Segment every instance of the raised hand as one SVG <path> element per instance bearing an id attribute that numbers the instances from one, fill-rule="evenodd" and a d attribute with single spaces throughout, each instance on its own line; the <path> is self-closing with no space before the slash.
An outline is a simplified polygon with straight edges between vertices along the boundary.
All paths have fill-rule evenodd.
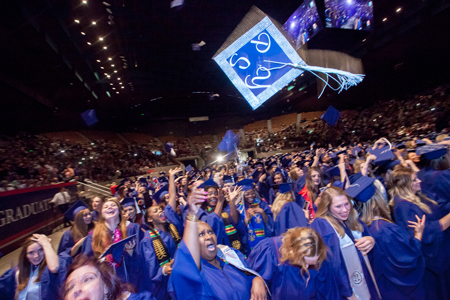
<path id="1" fill-rule="evenodd" d="M 50 244 L 51 240 L 50 238 L 49 238 L 45 235 L 37 234 L 33 234 L 33 237 L 30 239 L 36 242 L 42 246 L 45 246 L 46 244 Z"/>
<path id="2" fill-rule="evenodd" d="M 426 215 L 425 213 L 422 218 L 421 220 L 417 215 L 415 215 L 417 222 L 409 221 L 407 222 L 411 224 L 409 225 L 407 226 L 413 228 L 414 228 L 415 235 L 413 236 L 416 238 L 421 241 L 421 240 L 423 236 L 423 232 L 425 227 Z"/>
<path id="3" fill-rule="evenodd" d="M 230 191 L 229 194 L 229 199 L 230 201 L 234 201 L 237 196 L 238 196 L 242 189 L 242 186 L 236 186 L 233 191 Z"/>
<path id="4" fill-rule="evenodd" d="M 191 193 L 188 197 L 187 201 L 189 205 L 189 212 L 195 215 L 197 214 L 199 208 L 204 201 L 206 201 L 207 196 L 207 192 L 202 189 L 197 189 L 196 185 L 194 185 L 194 186 Z"/>
<path id="5" fill-rule="evenodd" d="M 178 173 L 182 171 L 183 170 L 179 167 L 174 168 L 176 169 L 170 169 L 169 172 L 169 176 L 173 176 Z"/>

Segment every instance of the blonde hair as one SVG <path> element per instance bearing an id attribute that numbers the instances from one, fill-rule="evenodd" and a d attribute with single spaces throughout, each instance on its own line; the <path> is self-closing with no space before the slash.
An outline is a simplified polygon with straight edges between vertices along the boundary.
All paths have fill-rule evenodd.
<path id="1" fill-rule="evenodd" d="M 376 189 L 375 194 L 367 201 L 365 203 L 359 202 L 359 207 L 361 208 L 360 213 L 360 218 L 367 226 L 371 225 L 375 216 L 381 217 L 385 219 L 391 220 L 389 208 L 387 203 L 383 196 L 382 192 L 377 188 Z"/>
<path id="2" fill-rule="evenodd" d="M 423 211 L 428 214 L 432 213 L 431 209 L 421 200 L 427 201 L 437 206 L 437 202 L 427 197 L 420 191 L 415 194 L 412 190 L 413 181 L 411 176 L 415 174 L 415 172 L 409 169 L 405 168 L 400 168 L 391 172 L 389 178 L 389 185 L 390 205 L 394 208 L 394 198 L 397 196 L 416 205 Z"/>
<path id="3" fill-rule="evenodd" d="M 343 227 L 340 223 L 332 214 L 330 210 L 333 200 L 337 196 L 346 196 L 346 197 L 350 204 L 350 211 L 347 219 L 345 223 L 350 230 L 363 232 L 364 228 L 359 222 L 356 210 L 354 209 L 349 197 L 341 188 L 335 186 L 331 186 L 325 190 L 322 194 L 320 203 L 317 210 L 316 217 L 321 217 L 329 221 L 341 237 L 345 237 L 345 232 Z"/>
<path id="4" fill-rule="evenodd" d="M 275 220 L 280 212 L 283 206 L 287 203 L 295 201 L 295 199 L 294 195 L 292 191 L 288 191 L 290 192 L 282 193 L 277 193 L 277 195 L 273 203 L 271 210 L 273 214 Z"/>
<path id="5" fill-rule="evenodd" d="M 103 207 L 105 203 L 109 202 L 113 202 L 117 205 L 119 212 L 118 211 L 119 217 L 119 222 L 118 227 L 124 240 L 127 237 L 126 218 L 123 217 L 123 212 L 120 204 L 117 198 L 112 197 L 107 199 L 103 204 L 99 215 L 98 220 L 93 232 L 92 244 L 92 248 L 94 253 L 94 257 L 97 258 L 105 251 L 108 246 L 112 244 L 113 241 L 110 233 L 103 216 Z"/>
<path id="6" fill-rule="evenodd" d="M 310 257 L 319 256 L 317 263 L 317 269 L 320 269 L 322 263 L 326 258 L 327 248 L 319 234 L 313 229 L 306 227 L 297 227 L 289 229 L 284 235 L 283 233 L 282 244 L 279 250 L 281 256 L 280 260 L 281 264 L 287 261 L 291 264 L 301 266 L 301 275 L 303 276 L 304 272 L 308 273 L 308 278 L 305 285 L 307 285 L 310 278 L 310 274 L 306 265 L 305 257 Z"/>

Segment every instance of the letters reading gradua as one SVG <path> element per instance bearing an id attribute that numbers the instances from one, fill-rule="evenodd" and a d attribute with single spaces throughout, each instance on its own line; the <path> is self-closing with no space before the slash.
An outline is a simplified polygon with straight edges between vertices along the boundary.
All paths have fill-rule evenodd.
<path id="1" fill-rule="evenodd" d="M 303 62 L 294 49 L 283 35 L 271 21 L 266 17 L 244 34 L 218 55 L 214 59 L 245 98 L 254 110 L 257 108 L 287 84 L 300 75 L 304 71 L 287 67 L 281 69 L 279 64 L 272 64 L 268 61 L 295 64 Z"/>
<path id="2" fill-rule="evenodd" d="M 51 205 L 47 204 L 52 200 L 50 199 L 47 199 L 40 201 L 22 205 L 23 206 L 18 206 L 12 209 L 0 210 L 0 227 L 17 221 L 28 217 L 33 214 L 34 215 L 41 213 L 50 209 Z"/>

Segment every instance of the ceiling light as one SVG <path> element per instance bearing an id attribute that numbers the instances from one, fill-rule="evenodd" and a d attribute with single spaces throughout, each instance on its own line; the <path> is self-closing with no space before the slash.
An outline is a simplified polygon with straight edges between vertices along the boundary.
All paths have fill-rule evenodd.
<path id="1" fill-rule="evenodd" d="M 83 35 L 85 35 L 85 33 L 83 32 L 80 33 Z"/>
<path id="2" fill-rule="evenodd" d="M 105 46 L 102 48 L 106 50 L 107 48 L 107 46 Z"/>
<path id="3" fill-rule="evenodd" d="M 111 61 L 113 59 L 110 57 L 107 59 Z"/>
<path id="4" fill-rule="evenodd" d="M 118 90 L 116 93 L 119 94 Z"/>
<path id="5" fill-rule="evenodd" d="M 95 60 L 100 63 L 102 61 L 99 60 Z"/>
<path id="6" fill-rule="evenodd" d="M 120 88 L 124 89 L 126 87 L 123 86 Z"/>
<path id="7" fill-rule="evenodd" d="M 89 42 L 86 43 L 89 45 L 91 45 L 91 43 Z"/>
<path id="8" fill-rule="evenodd" d="M 106 73 L 104 73 L 104 75 L 109 75 Z"/>
<path id="9" fill-rule="evenodd" d="M 110 75 L 107 75 L 107 78 L 110 78 Z"/>
<path id="10" fill-rule="evenodd" d="M 104 67 L 102 66 L 99 68 L 104 69 Z"/>
<path id="11" fill-rule="evenodd" d="M 112 64 L 111 63 L 111 67 L 114 67 L 116 65 Z"/>
<path id="12" fill-rule="evenodd" d="M 76 24 L 77 22 L 79 25 L 80 21 L 77 19 L 73 21 L 75 21 Z"/>
<path id="13" fill-rule="evenodd" d="M 385 18 L 382 20 L 383 22 L 387 21 L 387 18 Z"/>
<path id="14" fill-rule="evenodd" d="M 96 25 L 96 21 L 92 21 L 92 25 Z"/>
<path id="15" fill-rule="evenodd" d="M 118 78 L 116 79 L 120 81 L 121 79 L 122 78 Z"/>
<path id="16" fill-rule="evenodd" d="M 99 37 L 99 40 L 102 41 L 103 41 L 103 37 Z"/>
<path id="17" fill-rule="evenodd" d="M 113 85 L 113 83 L 110 83 L 110 85 Z"/>
<path id="18" fill-rule="evenodd" d="M 117 89 L 113 87 L 112 89 L 114 90 Z"/>
<path id="19" fill-rule="evenodd" d="M 82 2 L 83 4 L 87 4 L 87 0 L 83 0 Z"/>
<path id="20" fill-rule="evenodd" d="M 396 12 L 398 13 L 402 10 L 401 6 L 400 8 L 397 8 Z"/>
<path id="21" fill-rule="evenodd" d="M 118 83 L 121 85 L 124 83 L 120 82 Z"/>
<path id="22" fill-rule="evenodd" d="M 117 70 L 114 70 L 114 73 L 117 73 Z"/>

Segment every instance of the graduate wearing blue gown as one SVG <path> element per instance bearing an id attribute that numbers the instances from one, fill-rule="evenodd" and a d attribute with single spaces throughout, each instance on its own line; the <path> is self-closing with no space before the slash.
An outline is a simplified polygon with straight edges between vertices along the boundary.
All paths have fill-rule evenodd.
<path id="1" fill-rule="evenodd" d="M 71 258 L 66 256 L 64 257 L 56 255 L 50 243 L 50 248 L 43 247 L 44 249 L 43 260 L 46 259 L 44 255 L 48 255 L 46 251 L 53 251 L 53 254 L 58 261 L 58 268 L 56 272 L 50 270 L 48 266 L 43 267 L 42 262 L 38 264 L 36 268 L 31 266 L 30 274 L 30 278 L 33 282 L 28 282 L 27 286 L 19 293 L 18 298 L 15 297 L 17 287 L 16 276 L 18 277 L 19 267 L 15 267 L 8 270 L 0 277 L 0 300 L 25 300 L 30 299 L 34 300 L 45 299 L 58 299 L 59 295 L 59 291 L 65 280 L 68 263 L 70 264 Z M 26 242 L 24 248 L 36 244 L 40 244 L 42 240 L 49 239 L 43 235 L 33 235 L 34 241 L 39 240 L 39 242 Z M 41 274 L 40 280 L 37 284 L 34 280 L 33 276 L 37 276 L 39 272 L 40 268 L 44 268 Z M 18 260 L 23 259 L 26 263 L 31 264 L 29 260 L 26 256 Z M 27 255 L 25 248 L 24 254 Z"/>
<path id="2" fill-rule="evenodd" d="M 361 251 L 365 251 L 368 255 L 369 261 L 372 262 L 372 249 L 375 243 L 367 226 L 357 218 L 357 212 L 352 206 L 347 194 L 340 188 L 332 186 L 326 189 L 322 194 L 316 217 L 310 226 L 319 233 L 330 250 L 330 259 L 335 277 L 338 282 L 340 293 L 342 297 L 351 297 L 354 292 L 350 280 L 346 265 L 346 262 L 340 246 L 340 239 L 337 232 L 341 231 L 345 232 L 344 239 L 348 239 L 353 242 L 357 257 L 352 256 L 347 259 L 354 259 L 353 265 L 357 267 L 354 272 L 363 273 L 358 276 L 354 277 L 352 272 L 352 278 L 354 285 L 359 286 L 362 294 L 369 293 L 372 299 L 379 299 L 375 286 L 365 262 L 364 257 Z M 366 282 L 366 287 L 359 285 L 358 278 L 362 275 Z M 362 236 L 357 242 L 354 234 Z M 355 230 L 351 231 L 349 227 L 351 223 Z M 331 222 L 341 227 L 334 228 Z M 356 230 L 359 226 L 363 231 Z"/>
<path id="3" fill-rule="evenodd" d="M 179 246 L 171 275 L 169 281 L 168 291 L 172 298 L 177 300 L 192 299 L 214 299 L 249 300 L 253 293 L 266 294 L 264 282 L 261 278 L 250 275 L 240 270 L 248 267 L 246 260 L 240 252 L 232 248 L 227 248 L 224 253 L 217 247 L 217 240 L 214 232 L 208 224 L 197 221 L 198 206 L 205 201 L 204 199 L 206 192 L 194 189 L 188 198 L 189 214 L 186 221 L 185 229 L 183 240 Z M 233 264 L 227 257 L 231 257 L 235 260 Z"/>
<path id="4" fill-rule="evenodd" d="M 300 265 L 291 263 L 288 261 L 281 262 L 280 248 L 283 243 L 283 237 L 280 236 L 272 238 L 268 238 L 258 244 L 253 250 L 248 260 L 250 267 L 261 275 L 269 287 L 272 295 L 271 300 L 298 299 L 319 299 L 341 299 L 330 261 L 326 257 L 326 248 L 322 241 L 323 253 L 322 257 L 318 258 L 321 262 L 321 269 L 308 269 L 309 275 L 303 270 Z M 288 230 L 287 234 L 290 235 L 296 231 L 313 231 L 308 228 L 297 228 Z M 309 243 L 313 244 L 313 241 L 304 239 L 304 243 Z M 301 247 L 297 246 L 290 248 L 295 251 Z M 297 258 L 303 257 L 303 253 L 296 254 Z M 317 239 L 321 238 L 316 232 Z M 301 249 L 305 250 L 307 246 Z"/>
<path id="5" fill-rule="evenodd" d="M 303 209 L 296 203 L 296 198 L 291 189 L 291 185 L 286 183 L 279 185 L 279 192 L 277 197 L 272 207 L 272 212 L 274 216 L 274 232 L 275 236 L 279 236 L 291 228 L 298 227 L 304 227 L 308 226 L 308 221 L 305 216 Z"/>
<path id="6" fill-rule="evenodd" d="M 412 299 L 416 300 L 425 299 L 425 289 L 422 281 L 425 269 L 425 260 L 422 254 L 422 248 L 421 243 L 424 227 L 422 221 L 415 223 L 415 232 L 414 237 L 410 237 L 408 233 L 403 228 L 392 222 L 389 209 L 387 203 L 384 199 L 382 191 L 377 188 L 375 179 L 370 177 L 362 177 L 346 190 L 347 194 L 354 199 L 361 212 L 360 217 L 363 222 L 370 227 L 369 229 L 376 242 L 373 252 L 373 260 L 375 263 L 372 267 L 381 295 L 383 299 Z"/>

